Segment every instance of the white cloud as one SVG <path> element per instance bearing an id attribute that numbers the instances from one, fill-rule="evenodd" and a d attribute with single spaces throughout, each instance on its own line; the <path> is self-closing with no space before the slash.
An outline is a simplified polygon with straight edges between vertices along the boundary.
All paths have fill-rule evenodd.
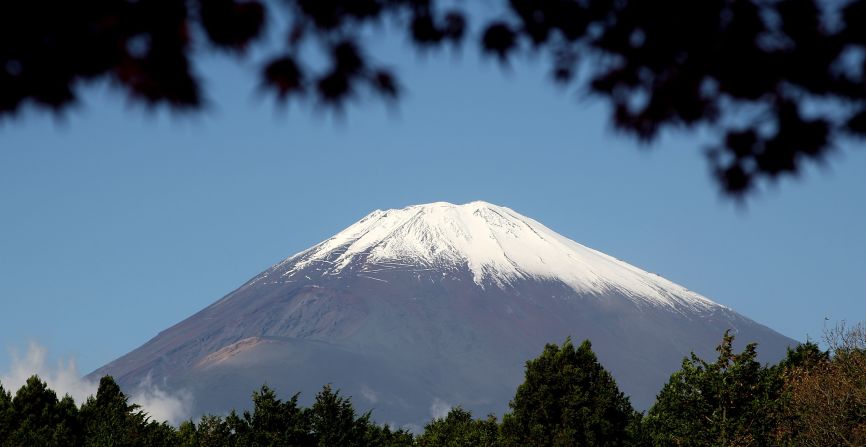
<path id="1" fill-rule="evenodd" d="M 378 396 L 376 392 L 366 384 L 361 385 L 361 394 L 365 399 L 374 404 L 378 402 Z"/>
<path id="2" fill-rule="evenodd" d="M 430 408 L 430 414 L 433 419 L 442 419 L 446 417 L 450 411 L 452 407 L 450 404 L 442 400 L 437 397 L 433 401 Z"/>
<path id="3" fill-rule="evenodd" d="M 168 421 L 174 424 L 178 424 L 182 421 L 189 418 L 192 400 L 192 394 L 186 390 L 182 390 L 170 395 L 163 389 L 152 383 L 151 375 L 148 375 L 141 383 L 131 395 L 130 400 L 139 405 L 154 419 L 158 421 Z"/>
<path id="4" fill-rule="evenodd" d="M 0 374 L 0 381 L 7 390 L 14 395 L 17 390 L 26 383 L 27 379 L 34 374 L 39 376 L 44 381 L 61 397 L 66 394 L 70 395 L 79 405 L 85 401 L 87 397 L 95 393 L 98 387 L 98 383 L 88 381 L 81 378 L 78 373 L 75 360 L 70 358 L 66 363 L 61 358 L 55 368 L 46 364 L 47 349 L 34 342 L 30 342 L 25 356 L 21 357 L 16 349 L 11 350 L 12 360 L 10 370 L 7 374 Z"/>
<path id="5" fill-rule="evenodd" d="M 30 376 L 37 375 L 53 390 L 61 397 L 66 394 L 70 395 L 78 405 L 84 403 L 88 397 L 95 394 L 98 388 L 98 381 L 90 381 L 82 378 L 77 369 L 74 357 L 67 361 L 59 360 L 55 368 L 47 364 L 47 348 L 31 341 L 23 358 L 16 349 L 11 350 L 12 365 L 7 373 L 0 373 L 0 382 L 6 390 L 13 394 L 23 385 Z M 155 420 L 176 424 L 189 417 L 192 398 L 190 393 L 183 391 L 171 394 L 154 384 L 148 376 L 130 395 L 130 401 L 137 404 Z"/>

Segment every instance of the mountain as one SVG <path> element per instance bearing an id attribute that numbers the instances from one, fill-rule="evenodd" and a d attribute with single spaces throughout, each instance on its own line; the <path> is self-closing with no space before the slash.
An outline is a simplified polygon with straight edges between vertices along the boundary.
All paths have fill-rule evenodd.
<path id="1" fill-rule="evenodd" d="M 457 205 L 439 202 L 386 211 L 376 210 L 338 234 L 271 267 L 205 309 L 162 332 L 142 346 L 92 373 L 91 378 L 111 373 L 126 390 L 145 382 L 192 393 L 194 414 L 248 407 L 250 393 L 265 382 L 286 397 L 302 391 L 302 402 L 309 402 L 324 383 L 333 383 L 361 409 L 373 409 L 375 420 L 400 425 L 421 424 L 450 405 L 461 405 L 476 414 L 503 413 L 522 378 L 524 361 L 539 355 L 545 343 L 590 339 L 600 359 L 638 409 L 647 409 L 662 386 L 690 351 L 709 358 L 725 330 L 732 329 L 740 343 L 756 341 L 763 361 L 777 361 L 795 341 L 679 285 L 573 241 L 508 208 L 480 202 Z"/>

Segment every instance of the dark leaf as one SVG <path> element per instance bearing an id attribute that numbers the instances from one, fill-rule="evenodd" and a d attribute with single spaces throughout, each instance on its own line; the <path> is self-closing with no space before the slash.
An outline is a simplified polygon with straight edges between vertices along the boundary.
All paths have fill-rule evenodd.
<path id="1" fill-rule="evenodd" d="M 389 99 L 396 99 L 399 95 L 400 89 L 393 75 L 389 71 L 381 70 L 374 73 L 371 80 L 374 89 L 381 95 Z"/>
<path id="2" fill-rule="evenodd" d="M 200 0 L 200 7 L 201 20 L 208 37 L 216 46 L 242 50 L 253 40 L 261 35 L 266 11 L 264 5 L 256 1 L 218 0 Z"/>
<path id="3" fill-rule="evenodd" d="M 295 94 L 301 94 L 305 91 L 304 74 L 292 56 L 284 56 L 271 61 L 263 70 L 264 85 L 275 90 L 280 99 L 284 99 L 290 95 Z"/>
<path id="4" fill-rule="evenodd" d="M 482 37 L 482 47 L 485 52 L 493 54 L 503 62 L 507 61 L 509 53 L 516 48 L 517 36 L 515 32 L 505 23 L 498 22 L 488 26 Z"/>

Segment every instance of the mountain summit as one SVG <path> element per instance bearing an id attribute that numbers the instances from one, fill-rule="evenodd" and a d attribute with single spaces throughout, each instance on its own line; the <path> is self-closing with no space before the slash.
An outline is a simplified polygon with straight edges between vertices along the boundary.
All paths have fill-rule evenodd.
<path id="1" fill-rule="evenodd" d="M 458 205 L 440 202 L 384 211 L 376 210 L 334 236 L 267 269 L 217 302 L 161 333 L 142 346 L 94 372 L 91 377 L 113 374 L 126 389 L 154 381 L 174 390 L 184 390 L 193 396 L 194 415 L 248 406 L 250 392 L 265 382 L 286 396 L 299 391 L 308 402 L 326 382 L 352 396 L 359 408 L 373 409 L 376 420 L 401 425 L 422 424 L 451 405 L 461 405 L 479 415 L 504 412 L 522 377 L 524 361 L 536 357 L 546 343 L 560 343 L 567 337 L 591 340 L 602 364 L 609 369 L 637 408 L 646 409 L 668 378 L 690 351 L 709 357 L 725 330 L 732 330 L 740 343 L 757 341 L 764 361 L 776 361 L 796 342 L 683 287 L 566 238 L 511 209 L 479 201 Z"/>
<path id="2" fill-rule="evenodd" d="M 558 281 L 569 286 L 578 294 L 603 295 L 616 292 L 636 301 L 654 305 L 703 309 L 719 305 L 672 282 L 567 239 L 536 221 L 507 208 L 480 201 L 461 205 L 439 202 L 386 211 L 377 210 L 331 238 L 281 263 L 277 267 L 291 264 L 292 268 L 281 273 L 281 277 L 290 280 L 314 264 L 323 276 L 347 274 L 364 275 L 375 280 L 377 273 L 395 269 L 453 271 L 468 269 L 475 284 L 483 287 L 487 284 L 505 288 L 526 280 Z"/>

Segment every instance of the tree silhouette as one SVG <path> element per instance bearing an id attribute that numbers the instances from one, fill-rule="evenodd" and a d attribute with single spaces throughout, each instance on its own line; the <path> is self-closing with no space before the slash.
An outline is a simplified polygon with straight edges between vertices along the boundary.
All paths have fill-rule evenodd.
<path id="1" fill-rule="evenodd" d="M 436 418 L 425 425 L 424 432 L 418 436 L 415 444 L 419 447 L 496 447 L 500 446 L 499 429 L 495 416 L 489 414 L 486 419 L 480 420 L 473 419 L 471 412 L 460 407 L 450 409 L 445 418 Z"/>
<path id="2" fill-rule="evenodd" d="M 0 445 L 30 445 L 55 446 L 76 445 L 81 437 L 77 425 L 78 410 L 71 398 L 66 396 L 59 400 L 54 392 L 39 377 L 34 375 L 17 391 L 11 401 L 5 391 L 0 390 L 0 411 L 6 414 L 0 415 L 3 426 L 0 430 Z"/>
<path id="3" fill-rule="evenodd" d="M 80 421 L 84 433 L 85 441 L 80 445 L 91 446 L 109 446 L 113 445 L 134 446 L 168 446 L 176 444 L 174 429 L 166 423 L 160 423 L 150 420 L 148 415 L 136 404 L 130 404 L 127 397 L 111 376 L 103 376 L 100 380 L 96 396 L 91 396 L 80 406 Z"/>
<path id="4" fill-rule="evenodd" d="M 508 446 L 560 446 L 573 445 L 618 446 L 627 445 L 630 441 L 629 427 L 632 419 L 638 416 L 631 406 L 628 398 L 619 390 L 615 381 L 598 361 L 587 339 L 576 349 L 569 338 L 560 346 L 548 343 L 539 357 L 526 362 L 524 383 L 519 385 L 514 398 L 509 404 L 511 412 L 504 415 L 502 423 L 502 444 Z"/>
<path id="5" fill-rule="evenodd" d="M 12 405 L 12 397 L 10 392 L 6 391 L 1 382 L 0 384 L 0 445 L 2 445 L 2 440 L 6 440 L 13 429 L 13 425 L 15 421 L 14 409 Z"/>
<path id="6" fill-rule="evenodd" d="M 774 445 L 773 437 L 777 422 L 782 382 L 779 369 L 762 366 L 757 360 L 756 343 L 748 344 L 739 355 L 733 351 L 733 336 L 727 330 L 720 345 L 715 349 L 719 354 L 716 362 L 708 362 L 699 358 L 693 353 L 682 361 L 682 368 L 674 373 L 658 395 L 656 401 L 643 420 L 646 433 L 654 445 L 676 445 L 691 446 L 714 445 Z M 799 361 L 801 352 L 789 351 L 789 357 L 784 364 L 791 364 Z"/>
<path id="7" fill-rule="evenodd" d="M 866 0 L 827 2 L 812 0 L 673 0 L 653 2 L 634 0 L 509 0 L 500 11 L 471 15 L 479 24 L 476 37 L 481 51 L 507 64 L 521 54 L 541 54 L 549 60 L 552 79 L 598 97 L 611 105 L 611 119 L 617 129 L 649 142 L 666 129 L 709 130 L 717 134 L 717 143 L 706 150 L 715 175 L 725 192 L 737 196 L 753 190 L 758 181 L 797 173 L 805 163 L 822 160 L 842 140 L 866 135 L 866 33 Z M 409 37 L 418 50 L 465 43 L 471 30 L 466 3 L 427 0 L 190 0 L 100 0 L 74 2 L 44 1 L 4 2 L 0 6 L 0 116 L 15 115 L 27 102 L 60 112 L 76 102 L 82 83 L 106 78 L 138 102 L 180 109 L 202 108 L 203 95 L 193 56 L 215 50 L 241 56 L 256 46 L 271 51 L 261 69 L 261 87 L 283 101 L 306 97 L 318 104 L 336 108 L 365 92 L 390 101 L 399 97 L 401 85 L 392 71 L 370 58 L 363 39 L 365 33 L 395 29 Z M 274 50 L 265 37 L 265 25 L 273 26 L 281 44 Z M 325 68 L 317 68 L 317 60 L 326 60 Z"/>
<path id="8" fill-rule="evenodd" d="M 315 440 L 311 433 L 311 425 L 309 413 L 297 405 L 298 395 L 294 395 L 291 399 L 285 402 L 278 399 L 275 392 L 266 386 L 262 386 L 260 390 L 253 394 L 254 409 L 252 413 L 245 412 L 244 417 L 249 427 L 249 439 L 243 440 L 250 445 L 313 445 Z"/>

